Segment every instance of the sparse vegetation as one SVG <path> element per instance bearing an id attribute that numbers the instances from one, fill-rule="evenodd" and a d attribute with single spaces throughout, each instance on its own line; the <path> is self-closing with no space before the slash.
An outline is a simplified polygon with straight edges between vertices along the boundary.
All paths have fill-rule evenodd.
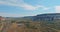
<path id="1" fill-rule="evenodd" d="M 15 19 L 16 18 L 8 20 L 2 21 L 0 21 L 0 31 L 3 32 L 60 32 L 60 19 L 55 20 L 51 21 L 48 21 L 44 20 L 46 21 L 42 20 L 44 21 L 38 20 L 34 21 L 29 18 L 19 18 Z"/>

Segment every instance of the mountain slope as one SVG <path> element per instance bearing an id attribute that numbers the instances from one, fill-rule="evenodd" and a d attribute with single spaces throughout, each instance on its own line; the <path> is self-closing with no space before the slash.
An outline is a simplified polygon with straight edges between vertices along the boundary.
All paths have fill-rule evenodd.
<path id="1" fill-rule="evenodd" d="M 42 14 L 35 16 L 34 16 L 32 20 L 38 21 L 36 20 L 47 21 L 51 21 L 55 20 L 60 19 L 60 13 L 50 13 L 48 14 Z"/>

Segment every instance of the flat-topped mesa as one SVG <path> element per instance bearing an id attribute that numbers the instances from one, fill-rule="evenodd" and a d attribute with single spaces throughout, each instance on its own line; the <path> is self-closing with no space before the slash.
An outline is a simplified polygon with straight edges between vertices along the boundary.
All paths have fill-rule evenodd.
<path id="1" fill-rule="evenodd" d="M 46 21 L 44 20 L 49 21 L 60 19 L 60 13 L 50 13 L 52 14 L 48 13 L 50 14 L 42 14 L 35 16 L 33 20 L 37 20 Z"/>

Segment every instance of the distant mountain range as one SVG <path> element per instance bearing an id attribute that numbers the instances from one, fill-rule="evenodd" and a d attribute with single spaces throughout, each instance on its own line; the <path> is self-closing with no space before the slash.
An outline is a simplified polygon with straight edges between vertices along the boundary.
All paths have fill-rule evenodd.
<path id="1" fill-rule="evenodd" d="M 30 19 L 34 21 L 39 21 L 37 20 L 44 21 L 51 21 L 55 20 L 60 19 L 60 13 L 50 13 L 46 14 L 40 14 L 35 16 L 31 16 L 23 17 L 5 17 L 8 19 L 16 19 L 14 20 L 18 19 L 16 20 L 22 19 L 26 19 L 24 20 L 29 19 Z"/>
<path id="2" fill-rule="evenodd" d="M 41 21 L 51 21 L 60 19 L 60 13 L 50 13 L 48 14 L 42 14 L 35 16 L 33 16 L 32 20 L 36 21 L 40 20 Z"/>

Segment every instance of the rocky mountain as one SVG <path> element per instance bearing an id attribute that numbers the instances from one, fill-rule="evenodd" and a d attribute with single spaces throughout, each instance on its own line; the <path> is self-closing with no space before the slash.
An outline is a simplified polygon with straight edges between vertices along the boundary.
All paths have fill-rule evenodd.
<path id="1" fill-rule="evenodd" d="M 37 20 L 44 21 L 51 21 L 60 19 L 60 13 L 50 13 L 48 14 L 41 14 L 33 17 L 32 20 L 35 21 L 39 21 Z"/>
<path id="2" fill-rule="evenodd" d="M 38 20 L 43 21 L 51 21 L 60 19 L 60 13 L 49 13 L 47 14 L 40 14 L 35 16 L 31 16 L 21 17 L 6 17 L 6 19 L 7 19 L 11 20 L 9 19 L 15 20 L 13 19 L 18 20 L 24 20 L 22 19 L 26 20 L 30 20 L 28 19 L 35 21 L 40 21 Z"/>

